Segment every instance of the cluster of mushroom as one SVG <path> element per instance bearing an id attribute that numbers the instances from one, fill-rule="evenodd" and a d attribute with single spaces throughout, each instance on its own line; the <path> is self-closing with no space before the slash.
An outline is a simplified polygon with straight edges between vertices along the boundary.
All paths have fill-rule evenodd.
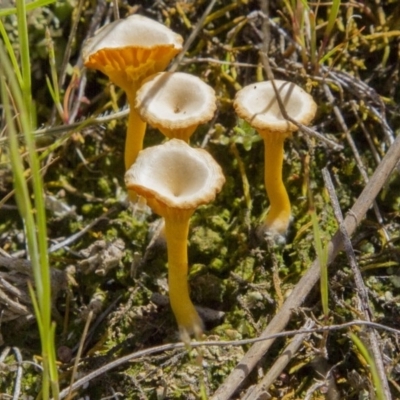
<path id="1" fill-rule="evenodd" d="M 214 90 L 197 77 L 184 73 L 174 73 L 162 72 L 171 60 L 182 48 L 182 38 L 161 24 L 139 15 L 134 15 L 124 19 L 118 20 L 99 30 L 94 37 L 87 41 L 83 50 L 85 66 L 100 70 L 126 92 L 130 108 L 125 148 L 125 182 L 132 200 L 138 195 L 144 198 L 153 211 L 164 218 L 168 257 L 168 275 L 170 302 L 179 327 L 182 339 L 188 341 L 191 333 L 200 338 L 202 331 L 202 322 L 190 299 L 187 280 L 188 268 L 187 243 L 190 217 L 198 206 L 212 202 L 226 180 L 220 167 L 206 150 L 191 148 L 188 143 L 190 137 L 199 125 L 210 120 L 216 111 L 216 98 Z M 147 123 L 158 129 L 167 137 L 171 139 L 163 144 L 142 150 L 145 131 Z"/>
<path id="2" fill-rule="evenodd" d="M 130 108 L 125 148 L 126 185 L 132 201 L 138 195 L 144 198 L 153 211 L 164 218 L 168 257 L 168 274 L 170 301 L 183 340 L 188 341 L 191 333 L 198 337 L 202 334 L 202 322 L 190 299 L 187 280 L 188 268 L 187 243 L 190 217 L 198 206 L 211 202 L 222 188 L 225 179 L 220 167 L 208 152 L 188 146 L 189 138 L 199 125 L 210 121 L 216 110 L 216 98 L 214 90 L 200 79 L 190 74 L 178 72 L 162 72 L 173 58 L 182 50 L 182 37 L 161 24 L 142 16 L 134 15 L 106 25 L 84 44 L 83 53 L 85 66 L 97 69 L 106 74 L 112 82 L 122 88 L 126 93 Z M 271 206 L 264 225 L 265 229 L 283 235 L 288 228 L 290 217 L 290 203 L 282 179 L 283 141 L 298 128 L 283 117 L 270 81 L 247 86 L 237 93 L 234 104 L 237 114 L 248 122 L 258 131 L 265 141 L 265 184 Z M 287 113 L 298 122 L 306 124 L 314 117 L 316 107 L 310 96 L 294 84 L 282 81 L 274 81 Z M 161 131 L 169 140 L 163 144 L 142 150 L 145 131 L 147 123 Z"/>

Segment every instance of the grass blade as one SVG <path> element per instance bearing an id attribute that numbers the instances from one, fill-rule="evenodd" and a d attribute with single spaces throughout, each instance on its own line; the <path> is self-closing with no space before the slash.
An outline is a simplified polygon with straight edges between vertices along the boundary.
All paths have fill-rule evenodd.
<path id="1" fill-rule="evenodd" d="M 47 230 L 42 181 L 39 158 L 36 151 L 32 127 L 31 107 L 26 108 L 27 100 L 32 97 L 27 95 L 27 90 L 30 86 L 30 79 L 20 87 L 14 73 L 12 64 L 2 44 L 0 44 L 0 74 L 1 86 L 0 91 L 7 125 L 11 163 L 14 177 L 14 183 L 16 199 L 20 214 L 25 223 L 27 244 L 35 283 L 35 294 L 31 291 L 36 316 L 38 323 L 42 346 L 43 366 L 43 374 L 42 393 L 43 399 L 49 399 L 49 379 L 53 382 L 58 382 L 54 344 L 54 337 L 52 333 L 51 314 L 51 292 L 50 271 L 47 247 Z M 18 123 L 22 130 L 27 148 L 32 180 L 34 199 L 32 203 L 25 174 L 22 157 L 19 151 L 19 145 L 17 137 L 16 121 L 13 115 L 17 115 Z M 29 47 L 20 46 L 21 53 L 25 51 L 29 53 Z M 20 55 L 22 60 L 29 61 L 29 54 L 24 56 Z M 23 80 L 27 74 L 31 72 L 26 70 L 22 74 Z M 10 98 L 16 110 L 12 111 Z"/>
<path id="2" fill-rule="evenodd" d="M 321 272 L 320 283 L 321 299 L 323 311 L 326 319 L 328 318 L 329 310 L 329 292 L 328 283 L 327 254 L 327 249 L 323 247 L 320 229 L 315 211 L 312 207 L 311 214 L 315 246 L 316 251 L 318 260 L 320 265 Z"/>
<path id="3" fill-rule="evenodd" d="M 26 4 L 26 11 L 30 11 L 40 7 L 43 7 L 51 4 L 56 2 L 56 0 L 38 0 Z M 3 8 L 5 9 L 0 10 L 0 17 L 9 16 L 7 15 L 17 14 L 17 8 Z"/>
<path id="4" fill-rule="evenodd" d="M 364 344 L 355 334 L 351 333 L 349 335 L 351 339 L 356 346 L 359 351 L 366 361 L 369 367 L 372 377 L 377 399 L 380 400 L 385 400 L 385 398 L 382 385 L 375 362 L 373 358 Z"/>

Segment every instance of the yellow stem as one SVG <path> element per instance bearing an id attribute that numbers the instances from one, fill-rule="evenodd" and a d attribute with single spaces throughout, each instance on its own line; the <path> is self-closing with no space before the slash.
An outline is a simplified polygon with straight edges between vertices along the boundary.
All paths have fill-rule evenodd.
<path id="1" fill-rule="evenodd" d="M 269 133 L 262 135 L 264 139 L 265 169 L 265 185 L 270 204 L 270 209 L 265 221 L 265 225 L 268 230 L 275 233 L 285 234 L 289 225 L 291 213 L 291 207 L 289 198 L 285 187 L 282 180 L 282 168 L 284 152 L 284 141 L 287 135 L 279 133 Z"/>
<path id="2" fill-rule="evenodd" d="M 202 334 L 202 322 L 190 299 L 187 279 L 188 277 L 188 266 L 187 243 L 190 216 L 186 215 L 180 218 L 168 216 L 165 219 L 165 231 L 167 243 L 168 258 L 169 282 L 169 291 L 170 303 L 179 327 L 182 340 L 189 341 L 189 335 L 193 332 L 197 338 Z"/>
<path id="3" fill-rule="evenodd" d="M 125 170 L 129 169 L 131 165 L 135 162 L 139 152 L 143 149 L 143 141 L 146 129 L 146 123 L 141 119 L 139 115 L 133 107 L 136 95 L 136 91 L 134 94 L 128 95 L 128 101 L 130 106 L 130 110 L 127 129 L 125 147 Z"/>

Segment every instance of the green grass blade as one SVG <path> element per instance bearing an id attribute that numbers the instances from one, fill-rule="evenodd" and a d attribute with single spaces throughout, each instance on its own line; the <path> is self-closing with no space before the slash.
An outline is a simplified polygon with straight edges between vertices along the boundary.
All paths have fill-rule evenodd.
<path id="1" fill-rule="evenodd" d="M 31 84 L 31 78 L 28 33 L 26 18 L 26 9 L 24 0 L 17 0 L 17 7 L 18 25 L 21 54 L 23 85 L 20 92 L 14 88 L 13 95 L 22 116 L 21 122 L 28 151 L 33 183 L 34 199 L 36 216 L 37 242 L 39 253 L 38 264 L 33 264 L 41 268 L 37 275 L 39 283 L 39 287 L 37 287 L 40 311 L 45 326 L 50 326 L 51 320 L 51 306 L 50 279 L 48 258 L 47 251 L 46 219 L 43 192 L 42 178 L 40 172 L 40 164 L 38 158 L 32 133 L 33 110 L 32 107 Z M 26 122 L 29 121 L 29 126 Z"/>
<path id="2" fill-rule="evenodd" d="M 310 48 L 311 56 L 311 64 L 316 67 L 317 47 L 316 24 L 316 17 L 313 11 L 309 10 L 310 31 L 310 44 L 311 50 Z"/>
<path id="3" fill-rule="evenodd" d="M 11 110 L 9 95 L 6 84 L 5 77 L 2 73 L 0 76 L 1 82 L 1 96 L 5 119 L 7 124 L 9 139 L 9 146 L 11 166 L 14 173 L 14 185 L 16 193 L 16 199 L 20 214 L 25 219 L 33 218 L 32 215 L 32 208 L 29 196 L 29 192 L 24 177 L 24 172 L 21 157 L 19 153 L 17 136 L 16 132 L 15 123 Z M 0 55 L 0 60 L 2 63 L 2 59 Z"/>
<path id="4" fill-rule="evenodd" d="M 336 21 L 339 11 L 341 3 L 341 0 L 333 0 L 332 5 L 330 9 L 329 16 L 328 24 L 327 25 L 324 34 L 324 41 L 330 40 L 329 39 L 329 38 L 336 23 Z"/>
<path id="5" fill-rule="evenodd" d="M 329 295 L 328 282 L 327 253 L 327 249 L 323 247 L 320 230 L 316 213 L 314 209 L 312 209 L 311 214 L 313 229 L 314 239 L 317 256 L 320 266 L 321 273 L 320 282 L 321 299 L 323 311 L 325 318 L 328 318 L 329 310 Z"/>
<path id="6" fill-rule="evenodd" d="M 32 305 L 36 316 L 39 315 L 40 315 L 40 310 L 36 295 L 34 290 L 30 281 L 28 281 L 28 288 L 32 301 Z M 44 327 L 41 319 L 39 318 L 37 318 L 37 322 L 39 330 L 40 336 L 43 336 L 44 332 Z"/>
<path id="7" fill-rule="evenodd" d="M 31 71 L 29 49 L 29 43 L 27 22 L 26 7 L 24 0 L 17 0 L 17 9 L 18 31 L 19 42 L 21 63 L 22 81 L 21 91 L 23 96 L 24 106 L 29 118 L 30 122 L 30 126 L 33 127 L 33 120 L 31 86 Z"/>
<path id="8" fill-rule="evenodd" d="M 39 252 L 35 235 L 35 223 L 33 215 L 33 209 L 30 198 L 28 187 L 25 178 L 23 164 L 19 150 L 15 122 L 11 111 L 10 98 L 6 83 L 6 75 L 0 68 L 1 88 L 1 94 L 8 131 L 9 137 L 9 141 L 10 159 L 14 177 L 14 185 L 16 193 L 16 199 L 20 214 L 25 222 L 28 245 L 28 251 L 31 256 L 32 266 L 39 262 L 38 256 Z M 0 63 L 2 69 L 7 66 L 6 57 L 3 47 L 0 47 Z M 33 278 L 40 281 L 40 277 L 38 274 Z M 38 291 L 43 291 L 39 281 Z M 23 111 L 21 117 L 23 120 Z M 35 274 L 35 270 L 32 272 Z"/>
<path id="9" fill-rule="evenodd" d="M 36 220 L 37 244 L 39 252 L 39 263 L 34 267 L 39 269 L 41 292 L 38 291 L 38 300 L 41 317 L 44 328 L 42 341 L 43 345 L 43 358 L 50 357 L 54 350 L 54 343 L 51 338 L 51 292 L 50 269 L 48 257 L 47 234 L 47 226 L 44 199 L 44 194 L 42 178 L 40 170 L 40 164 L 36 149 L 33 135 L 31 130 L 24 126 L 25 140 L 28 151 L 32 177 Z M 26 19 L 26 10 L 24 0 L 17 0 L 17 13 L 19 24 L 19 36 L 21 52 L 22 73 L 24 84 L 22 91 L 24 103 L 31 126 L 33 122 L 34 109 L 32 107 L 31 84 L 31 77 L 28 34 Z M 51 376 L 51 381 L 56 380 L 57 376 Z M 49 372 L 55 371 L 55 368 L 50 368 Z"/>
<path id="10" fill-rule="evenodd" d="M 58 84 L 58 80 L 56 64 L 54 46 L 49 29 L 47 27 L 46 32 L 46 39 L 47 47 L 49 55 L 49 60 L 51 73 L 51 77 L 53 92 L 53 97 L 54 101 L 58 106 L 60 103 L 60 98 L 61 98 Z"/>
<path id="11" fill-rule="evenodd" d="M 43 399 L 49 398 L 49 374 L 55 375 L 50 377 L 50 381 L 58 382 L 55 358 L 51 355 L 55 353 L 53 338 L 51 332 L 51 291 L 50 272 L 47 248 L 47 228 L 44 202 L 42 176 L 41 178 L 39 157 L 36 151 L 29 110 L 25 108 L 26 101 L 25 94 L 31 80 L 20 89 L 12 65 L 2 44 L 0 44 L 0 64 L 1 94 L 5 112 L 9 137 L 10 156 L 14 177 L 17 203 L 26 227 L 27 244 L 31 262 L 35 284 L 35 293 L 32 299 L 33 303 L 37 303 L 35 310 L 41 336 L 43 363 Z M 32 179 L 34 198 L 34 207 L 32 204 L 24 171 L 22 158 L 20 154 L 14 118 L 11 108 L 11 95 L 16 109 L 14 113 L 18 116 L 19 125 L 22 130 L 27 148 Z M 5 82 L 9 82 L 9 93 Z M 29 46 L 23 49 L 29 52 Z M 49 367 L 49 362 L 55 364 Z M 29 56 L 23 58 L 29 60 Z"/>
<path id="12" fill-rule="evenodd" d="M 53 345 L 56 341 L 56 324 L 52 323 L 51 327 L 50 336 L 50 342 L 52 345 L 48 347 L 49 353 L 48 351 L 49 359 L 49 370 L 50 374 L 52 395 L 55 400 L 59 400 L 59 384 L 58 379 L 57 360 L 57 356 L 55 346 Z"/>
<path id="13" fill-rule="evenodd" d="M 30 11 L 33 10 L 37 8 L 46 6 L 56 2 L 56 0 L 38 0 L 26 4 L 26 11 Z M 1 10 L 0 11 L 0 17 L 2 17 L 10 15 L 17 14 L 17 8 L 5 8 Z"/>
<path id="14" fill-rule="evenodd" d="M 0 19 L 0 33 L 2 37 L 10 59 L 12 64 L 20 87 L 22 87 L 23 83 L 21 72 L 17 59 L 8 35 L 5 29 L 4 25 Z"/>
<path id="15" fill-rule="evenodd" d="M 362 341 L 354 334 L 350 333 L 349 335 L 351 339 L 356 346 L 359 351 L 366 361 L 369 366 L 376 394 L 377 400 L 385 400 L 385 397 L 381 380 L 380 380 L 378 372 L 375 361 Z"/>

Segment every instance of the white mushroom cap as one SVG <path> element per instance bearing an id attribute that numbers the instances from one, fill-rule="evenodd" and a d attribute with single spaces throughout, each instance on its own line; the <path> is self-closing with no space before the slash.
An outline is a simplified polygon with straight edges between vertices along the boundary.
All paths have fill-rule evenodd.
<path id="1" fill-rule="evenodd" d="M 198 125 L 209 121 L 213 116 L 216 110 L 216 98 L 214 89 L 197 77 L 190 74 L 179 72 L 172 73 L 166 72 L 162 72 L 149 77 L 145 80 L 137 93 L 135 107 L 142 119 L 158 129 L 168 137 L 173 138 L 178 138 L 187 141 Z"/>
<path id="2" fill-rule="evenodd" d="M 114 49 L 128 47 L 132 47 L 149 48 L 160 45 L 171 45 L 181 50 L 183 41 L 182 37 L 163 25 L 149 18 L 135 14 L 124 19 L 120 19 L 106 25 L 98 30 L 93 37 L 86 41 L 82 51 L 85 64 L 90 56 L 100 50 L 107 49 Z"/>
<path id="3" fill-rule="evenodd" d="M 193 148 L 183 141 L 176 139 L 171 139 L 163 144 L 145 149 L 140 152 L 136 161 L 125 174 L 125 181 L 127 188 L 133 190 L 146 199 L 150 207 L 157 213 L 164 216 L 168 208 L 185 210 L 194 209 L 201 205 L 212 201 L 221 189 L 225 181 L 221 168 L 207 151 Z"/>
<path id="4" fill-rule="evenodd" d="M 294 132 L 298 129 L 295 125 L 287 121 L 282 114 L 271 81 L 265 81 L 263 82 L 250 84 L 237 92 L 234 102 L 234 108 L 239 117 L 245 120 L 252 126 L 259 131 L 282 133 Z M 274 80 L 277 89 L 279 93 L 286 111 L 291 118 L 302 124 L 306 125 L 310 123 L 315 115 L 317 107 L 312 97 L 298 86 L 290 82 L 279 80 Z"/>

